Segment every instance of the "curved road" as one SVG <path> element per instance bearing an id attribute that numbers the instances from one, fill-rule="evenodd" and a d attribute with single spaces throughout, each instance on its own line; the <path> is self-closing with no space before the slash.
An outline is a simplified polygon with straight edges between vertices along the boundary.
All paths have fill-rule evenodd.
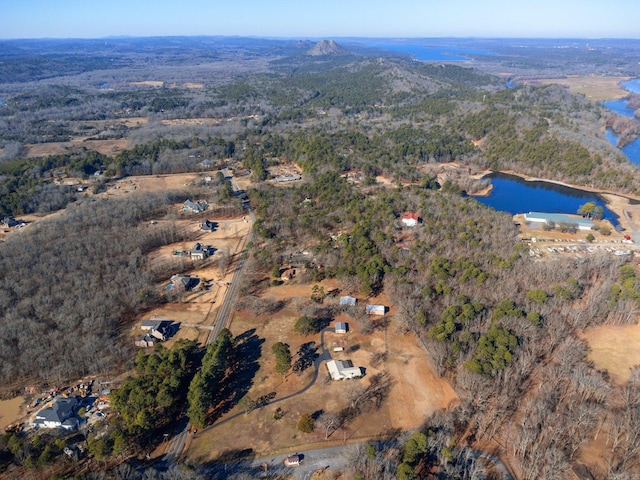
<path id="1" fill-rule="evenodd" d="M 334 328 L 326 328 L 321 331 L 321 341 L 320 343 L 321 353 L 314 361 L 314 373 L 310 382 L 300 390 L 279 398 L 273 400 L 261 405 L 258 409 L 279 403 L 301 394 L 310 389 L 316 382 L 319 374 L 320 366 L 323 361 L 328 361 L 332 358 L 329 351 L 324 348 L 324 335 L 325 331 L 334 331 Z M 240 412 L 213 424 L 201 430 L 200 434 L 207 432 L 219 426 L 229 422 L 239 417 L 246 415 L 245 413 Z M 200 435 L 194 435 L 193 439 L 196 438 Z"/>

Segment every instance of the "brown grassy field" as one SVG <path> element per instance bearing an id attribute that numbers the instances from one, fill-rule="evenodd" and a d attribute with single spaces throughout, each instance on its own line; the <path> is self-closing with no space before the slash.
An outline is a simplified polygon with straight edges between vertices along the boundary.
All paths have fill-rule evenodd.
<path id="1" fill-rule="evenodd" d="M 594 101 L 598 102 L 626 97 L 629 93 L 618 84 L 629 79 L 629 77 L 613 77 L 591 76 L 569 76 L 565 78 L 524 79 L 523 78 L 522 83 L 533 85 L 539 85 L 558 84 L 566 87 L 573 93 L 579 93 Z"/>
<path id="2" fill-rule="evenodd" d="M 615 383 L 624 384 L 629 378 L 631 368 L 640 364 L 640 325 L 617 326 L 600 326 L 586 330 L 582 336 L 588 343 L 591 349 L 589 357 L 595 364 L 599 368 L 607 371 Z"/>

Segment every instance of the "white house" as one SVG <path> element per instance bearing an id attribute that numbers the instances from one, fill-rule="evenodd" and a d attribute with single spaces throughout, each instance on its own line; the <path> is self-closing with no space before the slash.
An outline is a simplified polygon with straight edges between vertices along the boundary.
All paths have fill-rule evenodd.
<path id="1" fill-rule="evenodd" d="M 360 367 L 354 367 L 352 362 L 349 360 L 332 360 L 327 363 L 327 367 L 332 380 L 341 380 L 360 377 L 362 376 L 362 372 Z"/>
<path id="2" fill-rule="evenodd" d="M 33 425 L 44 428 L 62 428 L 66 430 L 74 430 L 78 425 L 78 419 L 73 417 L 74 409 L 77 403 L 75 398 L 57 398 L 51 407 L 44 408 L 37 413 Z"/>
<path id="3" fill-rule="evenodd" d="M 401 217 L 401 220 L 404 225 L 408 227 L 416 227 L 419 222 L 419 216 L 415 213 L 411 212 L 406 214 Z"/>

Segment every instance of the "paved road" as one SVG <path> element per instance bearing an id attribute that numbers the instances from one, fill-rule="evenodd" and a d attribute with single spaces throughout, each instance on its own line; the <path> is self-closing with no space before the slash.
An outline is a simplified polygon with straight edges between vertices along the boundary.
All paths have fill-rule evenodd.
<path id="1" fill-rule="evenodd" d="M 242 251 L 237 253 L 237 259 L 231 283 L 216 317 L 215 321 L 207 338 L 206 345 L 207 346 L 216 340 L 221 330 L 227 326 L 231 310 L 235 303 L 237 295 L 244 271 L 245 263 L 245 257 Z M 175 433 L 164 456 L 163 461 L 169 464 L 175 463 L 180 456 L 183 450 L 189 435 L 190 425 L 184 411 L 176 429 Z M 247 203 L 245 207 L 250 215 L 252 220 L 252 225 L 255 221 L 255 215 Z M 239 191 L 239 188 L 232 176 L 231 181 L 234 192 Z M 251 241 L 253 233 L 251 229 L 246 239 L 244 245 Z M 225 177 L 229 177 L 228 171 L 223 171 Z"/>

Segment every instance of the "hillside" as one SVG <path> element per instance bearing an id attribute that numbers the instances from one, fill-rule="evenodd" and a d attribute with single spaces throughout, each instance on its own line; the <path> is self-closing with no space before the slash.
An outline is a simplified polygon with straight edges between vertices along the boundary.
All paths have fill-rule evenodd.
<path id="1" fill-rule="evenodd" d="M 306 55 L 317 57 L 320 56 L 331 56 L 348 55 L 352 53 L 349 50 L 339 45 L 333 40 L 322 40 L 316 44 L 308 50 L 307 49 Z"/>

